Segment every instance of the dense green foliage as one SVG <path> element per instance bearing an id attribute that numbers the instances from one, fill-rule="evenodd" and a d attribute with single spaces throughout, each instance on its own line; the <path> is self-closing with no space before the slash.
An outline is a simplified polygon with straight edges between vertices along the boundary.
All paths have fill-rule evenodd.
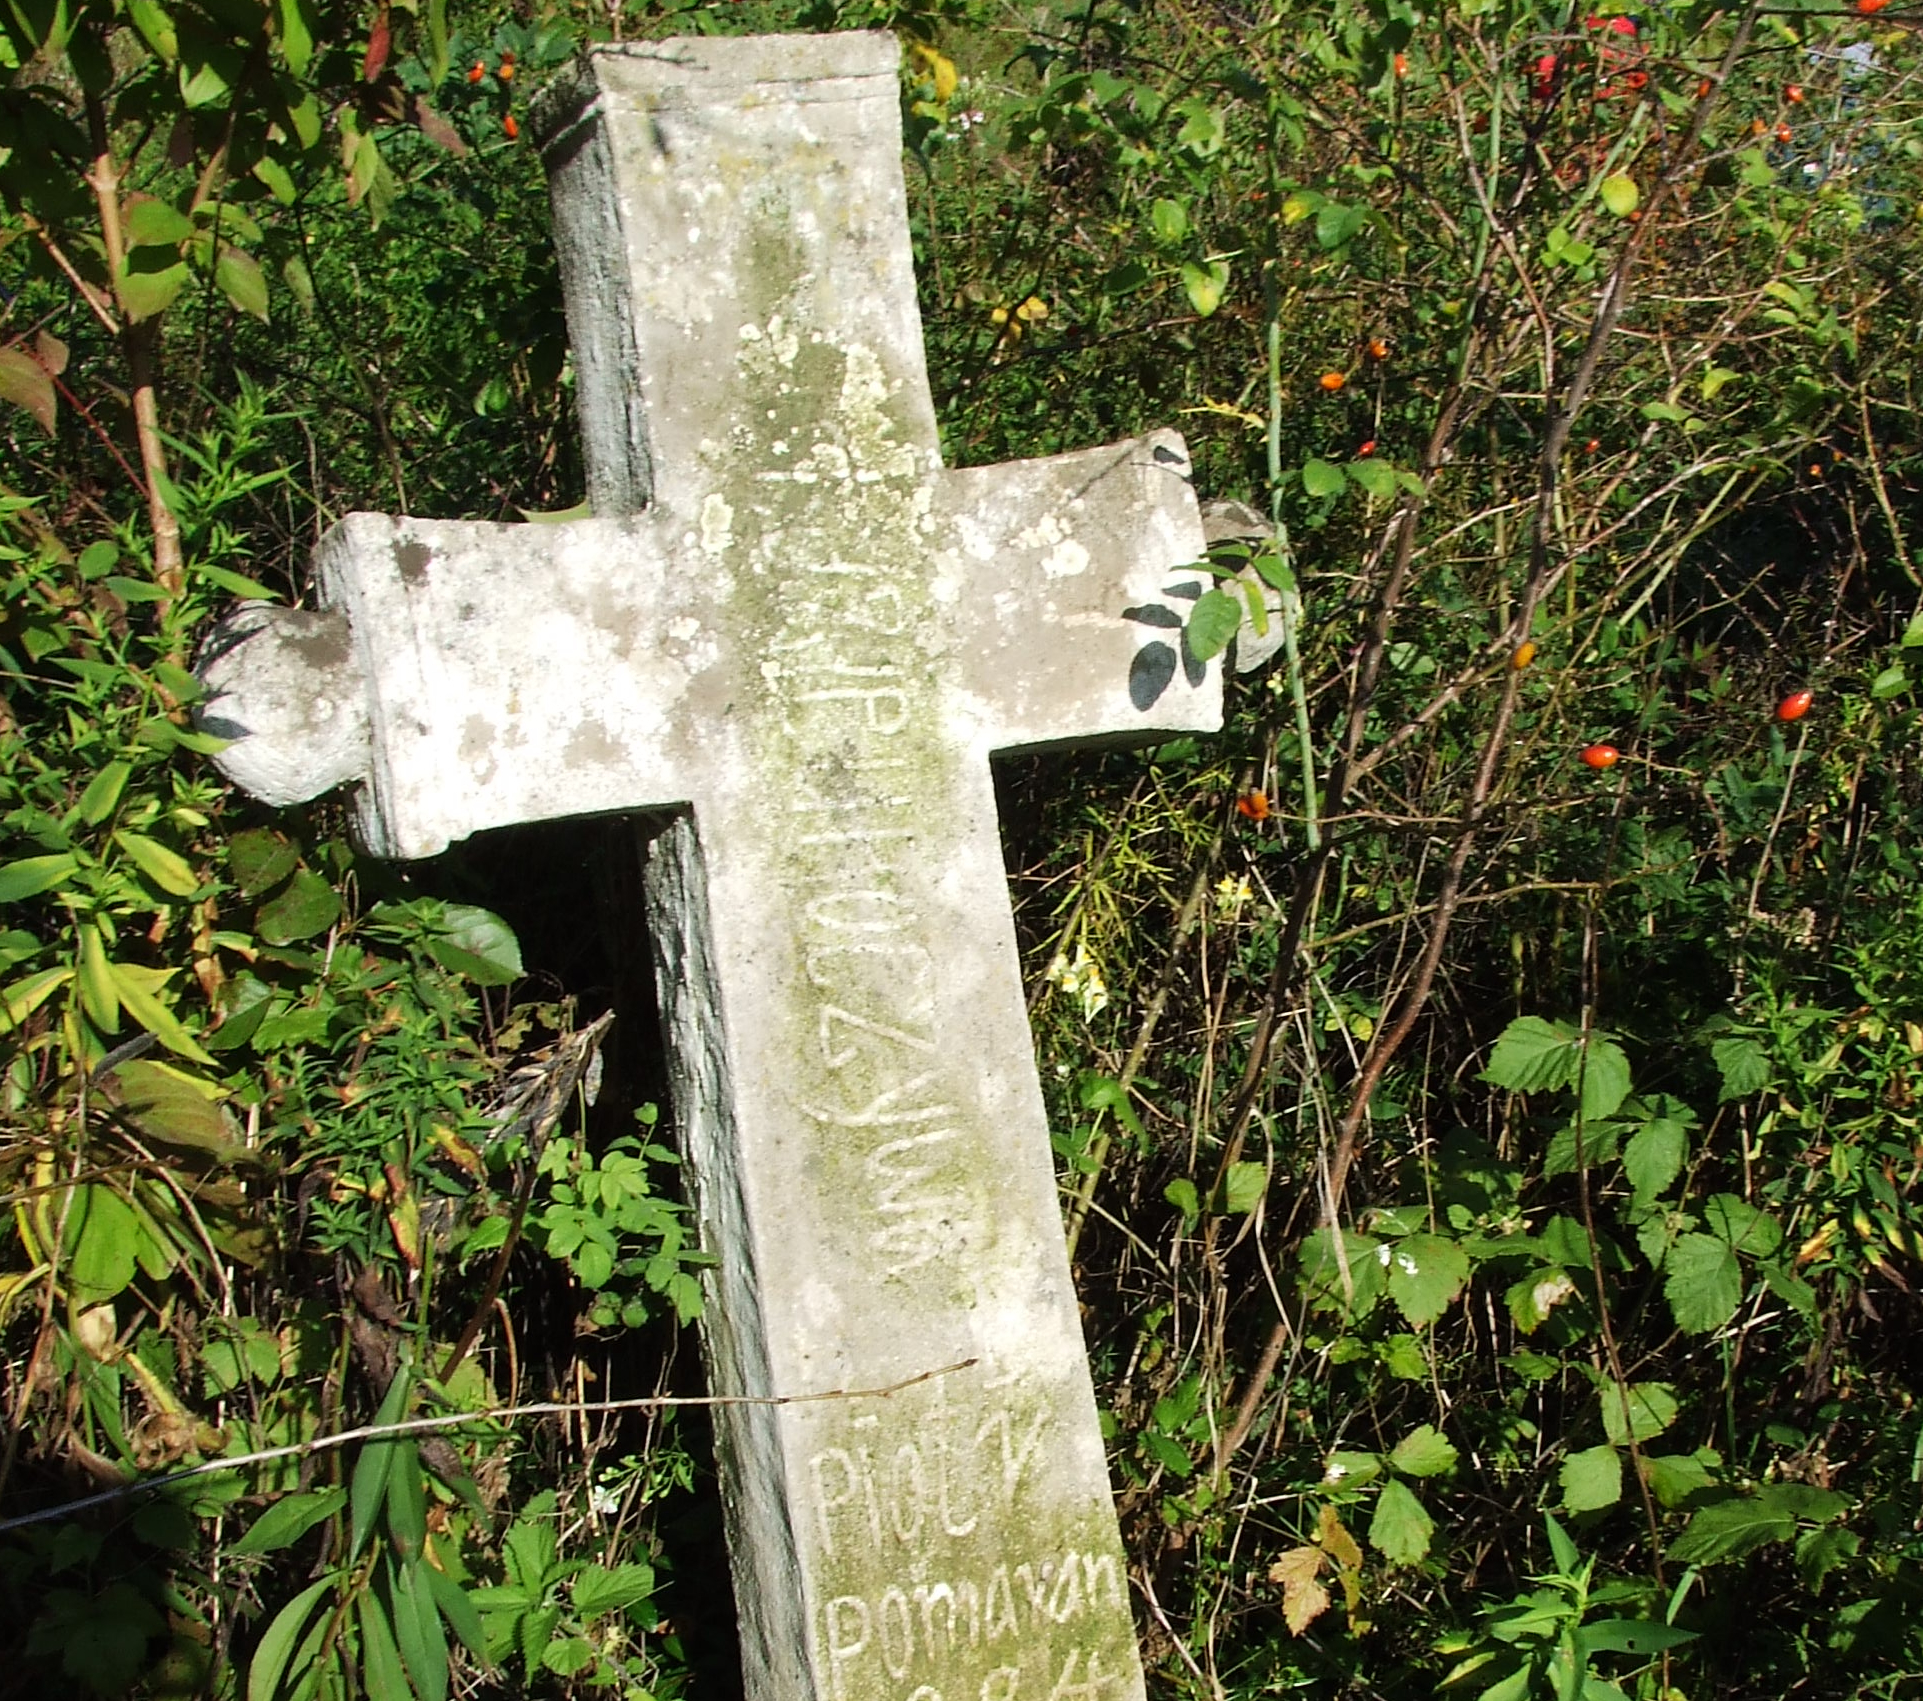
<path id="1" fill-rule="evenodd" d="M 1879 6 L 1656 7 L 1625 30 L 1606 11 L 1469 0 L 1431 16 L 1397 0 L 1268 7 L 660 4 L 547 10 L 270 0 L 23 0 L 0 13 L 0 575 L 0 1176 L 13 1216 L 1 1268 L 0 1582 L 18 1684 L 117 1695 L 725 1694 L 731 1681 L 704 1430 L 651 1395 L 696 1392 L 684 1330 L 700 1303 L 670 1147 L 654 1130 L 645 971 L 581 943 L 587 905 L 631 919 L 620 828 L 527 832 L 401 870 L 357 856 L 335 803 L 270 815 L 222 788 L 192 717 L 196 636 L 229 599 L 303 595 L 306 549 L 354 507 L 507 520 L 579 500 L 569 367 L 538 165 L 518 133 L 531 85 L 594 36 L 874 26 L 899 32 L 929 358 L 951 463 L 985 463 L 1179 423 L 1205 495 L 1244 502 L 1187 634 L 1197 653 L 1274 651 L 1232 685 L 1226 734 L 1150 752 L 1010 765 L 1003 800 L 1063 1189 L 1157 1695 L 1900 1696 L 1923 1688 L 1919 1073 L 1923 1073 L 1923 794 L 1913 676 L 1923 645 L 1923 450 L 1913 426 L 1923 155 L 1916 36 Z M 467 1421 L 336 1445 L 343 1430 L 419 1418 Z M 280 1450 L 131 1496 L 134 1479 Z"/>

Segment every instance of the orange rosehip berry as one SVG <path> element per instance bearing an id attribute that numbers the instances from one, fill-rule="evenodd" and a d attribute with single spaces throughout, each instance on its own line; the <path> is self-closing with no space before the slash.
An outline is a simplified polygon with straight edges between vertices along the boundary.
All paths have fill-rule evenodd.
<path id="1" fill-rule="evenodd" d="M 1864 16 L 1872 16 L 1884 9 L 1890 0 L 1856 0 L 1855 9 L 1858 14 Z"/>
<path id="2" fill-rule="evenodd" d="M 1784 722 L 1800 720 L 1810 709 L 1813 699 L 1813 692 L 1806 688 L 1790 692 L 1780 700 L 1775 709 L 1775 719 Z"/>
<path id="3" fill-rule="evenodd" d="M 1346 378 L 1344 374 L 1334 371 L 1322 373 L 1318 381 L 1319 385 L 1324 391 L 1332 394 L 1341 390 L 1346 385 Z"/>
<path id="4" fill-rule="evenodd" d="M 1580 753 L 1580 760 L 1592 769 L 1603 770 L 1614 766 L 1620 761 L 1620 751 L 1615 747 L 1606 743 L 1594 743 L 1584 748 Z"/>
<path id="5" fill-rule="evenodd" d="M 1510 660 L 1511 668 L 1518 671 L 1525 669 L 1532 663 L 1537 652 L 1537 645 L 1532 641 L 1525 641 L 1513 651 Z"/>
<path id="6" fill-rule="evenodd" d="M 516 67 L 511 59 L 504 59 L 496 74 L 499 80 L 506 82 L 511 81 L 515 75 Z"/>
<path id="7" fill-rule="evenodd" d="M 1375 337 L 1369 340 L 1368 349 L 1371 357 L 1379 361 L 1387 359 L 1391 350 L 1387 340 L 1381 337 Z"/>
<path id="8" fill-rule="evenodd" d="M 1360 444 L 1355 453 L 1355 458 L 1364 459 L 1373 456 L 1377 447 L 1377 440 L 1369 439 Z"/>
<path id="9" fill-rule="evenodd" d="M 517 139 L 519 134 L 519 125 L 514 115 L 510 113 L 503 118 L 503 130 L 507 138 L 511 141 Z"/>
<path id="10" fill-rule="evenodd" d="M 1585 454 L 1594 454 L 1600 451 L 1600 440 L 1593 437 L 1585 442 L 1584 450 Z"/>
<path id="11" fill-rule="evenodd" d="M 1782 143 L 1787 143 L 1791 141 L 1793 133 L 1791 128 L 1786 122 L 1777 126 L 1774 133 L 1777 140 Z"/>
<path id="12" fill-rule="evenodd" d="M 1393 74 L 1398 78 L 1406 77 L 1408 66 L 1407 55 L 1403 52 L 1396 52 L 1393 57 Z"/>
<path id="13" fill-rule="evenodd" d="M 1793 83 L 1786 86 L 1784 93 L 1784 97 L 1787 103 L 1795 105 L 1805 103 L 1805 91 L 1798 85 Z"/>
<path id="14" fill-rule="evenodd" d="M 1752 119 L 1750 126 L 1750 135 L 1759 137 L 1765 134 L 1767 128 L 1761 119 Z"/>
<path id="15" fill-rule="evenodd" d="M 1246 818 L 1258 822 L 1266 820 L 1271 812 L 1270 802 L 1263 791 L 1256 789 L 1239 798 L 1236 805 L 1237 811 Z"/>
<path id="16" fill-rule="evenodd" d="M 1712 90 L 1712 81 L 1704 77 L 1697 86 L 1696 95 L 1698 99 L 1707 98 Z"/>
<path id="17" fill-rule="evenodd" d="M 486 68 L 483 62 L 477 60 L 467 74 L 467 81 L 471 84 L 480 82 L 486 75 Z"/>

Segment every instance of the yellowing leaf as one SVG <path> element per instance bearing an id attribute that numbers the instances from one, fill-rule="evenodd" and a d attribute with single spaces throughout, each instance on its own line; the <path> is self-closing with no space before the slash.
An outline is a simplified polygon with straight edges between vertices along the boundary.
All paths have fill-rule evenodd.
<path id="1" fill-rule="evenodd" d="M 1269 1578 L 1282 1586 L 1284 1594 L 1284 1617 L 1292 1633 L 1299 1636 L 1331 1603 L 1326 1589 L 1316 1578 L 1325 1557 L 1316 1547 L 1298 1547 L 1284 1554 L 1270 1567 Z"/>
<path id="2" fill-rule="evenodd" d="M 146 836 L 120 829 L 113 834 L 114 839 L 146 876 L 163 891 L 178 897 L 188 897 L 198 890 L 200 883 L 185 860 L 175 851 Z"/>
<path id="3" fill-rule="evenodd" d="M 915 58 L 920 61 L 926 70 L 932 83 L 936 101 L 945 104 L 952 98 L 958 86 L 959 78 L 957 70 L 952 61 L 933 47 L 922 43 L 914 43 L 911 50 Z"/>
<path id="4" fill-rule="evenodd" d="M 1634 179 L 1625 174 L 1616 174 L 1605 179 L 1600 186 L 1600 196 L 1606 208 L 1618 218 L 1625 218 L 1640 205 L 1640 193 Z"/>
<path id="5" fill-rule="evenodd" d="M 1362 1565 L 1363 1555 L 1360 1546 L 1342 1523 L 1333 1506 L 1324 1503 L 1319 1516 L 1316 1540 L 1341 1571 L 1358 1571 Z"/>

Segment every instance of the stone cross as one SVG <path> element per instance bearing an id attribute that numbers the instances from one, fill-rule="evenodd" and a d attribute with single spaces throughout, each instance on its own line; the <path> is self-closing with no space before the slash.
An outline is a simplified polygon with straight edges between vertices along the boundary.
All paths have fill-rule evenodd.
<path id="1" fill-rule="evenodd" d="M 230 774 L 273 802 L 356 784 L 360 831 L 374 853 L 413 859 L 493 825 L 613 811 L 678 810 L 652 847 L 646 885 L 677 1112 L 703 1244 L 716 1255 L 704 1325 L 713 1391 L 759 1397 L 880 1389 L 953 1365 L 890 1395 L 723 1407 L 719 1446 L 748 1692 L 757 1701 L 1122 1701 L 1143 1695 L 1120 1543 L 1068 1265 L 998 836 L 990 753 L 1208 729 L 1219 724 L 1220 677 L 1184 656 L 1176 626 L 1205 547 L 1181 439 L 1172 433 L 1013 466 L 944 471 L 924 366 L 902 178 L 897 44 L 884 35 L 674 41 L 595 49 L 537 114 L 549 168 L 595 518 L 512 526 L 351 515 L 317 549 L 321 613 L 257 612 L 223 634 L 204 668 Z"/>

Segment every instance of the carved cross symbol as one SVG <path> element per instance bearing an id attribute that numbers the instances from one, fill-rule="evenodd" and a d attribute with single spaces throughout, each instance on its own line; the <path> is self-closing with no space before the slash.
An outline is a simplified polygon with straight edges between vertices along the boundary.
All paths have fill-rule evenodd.
<path id="1" fill-rule="evenodd" d="M 546 527 L 350 516 L 318 549 L 322 614 L 252 615 L 207 665 L 213 729 L 242 736 L 223 759 L 237 781 L 276 802 L 352 781 L 370 849 L 415 858 L 489 826 L 613 810 L 679 810 L 651 851 L 647 888 L 680 1122 L 704 1245 L 717 1256 L 704 1327 L 715 1391 L 758 1396 L 883 1387 L 943 1365 L 971 1364 L 884 1398 L 724 1408 L 722 1465 L 749 1691 L 759 1701 L 1104 1701 L 1142 1695 L 1119 1543 L 1063 1240 L 998 838 L 990 753 L 1216 727 L 1220 678 L 1182 657 L 1169 596 L 1193 595 L 1204 543 L 1180 438 L 1170 433 L 1051 459 L 966 471 L 943 470 L 921 347 L 901 169 L 896 44 L 884 35 L 678 41 L 597 50 L 542 114 L 596 518 Z"/>

